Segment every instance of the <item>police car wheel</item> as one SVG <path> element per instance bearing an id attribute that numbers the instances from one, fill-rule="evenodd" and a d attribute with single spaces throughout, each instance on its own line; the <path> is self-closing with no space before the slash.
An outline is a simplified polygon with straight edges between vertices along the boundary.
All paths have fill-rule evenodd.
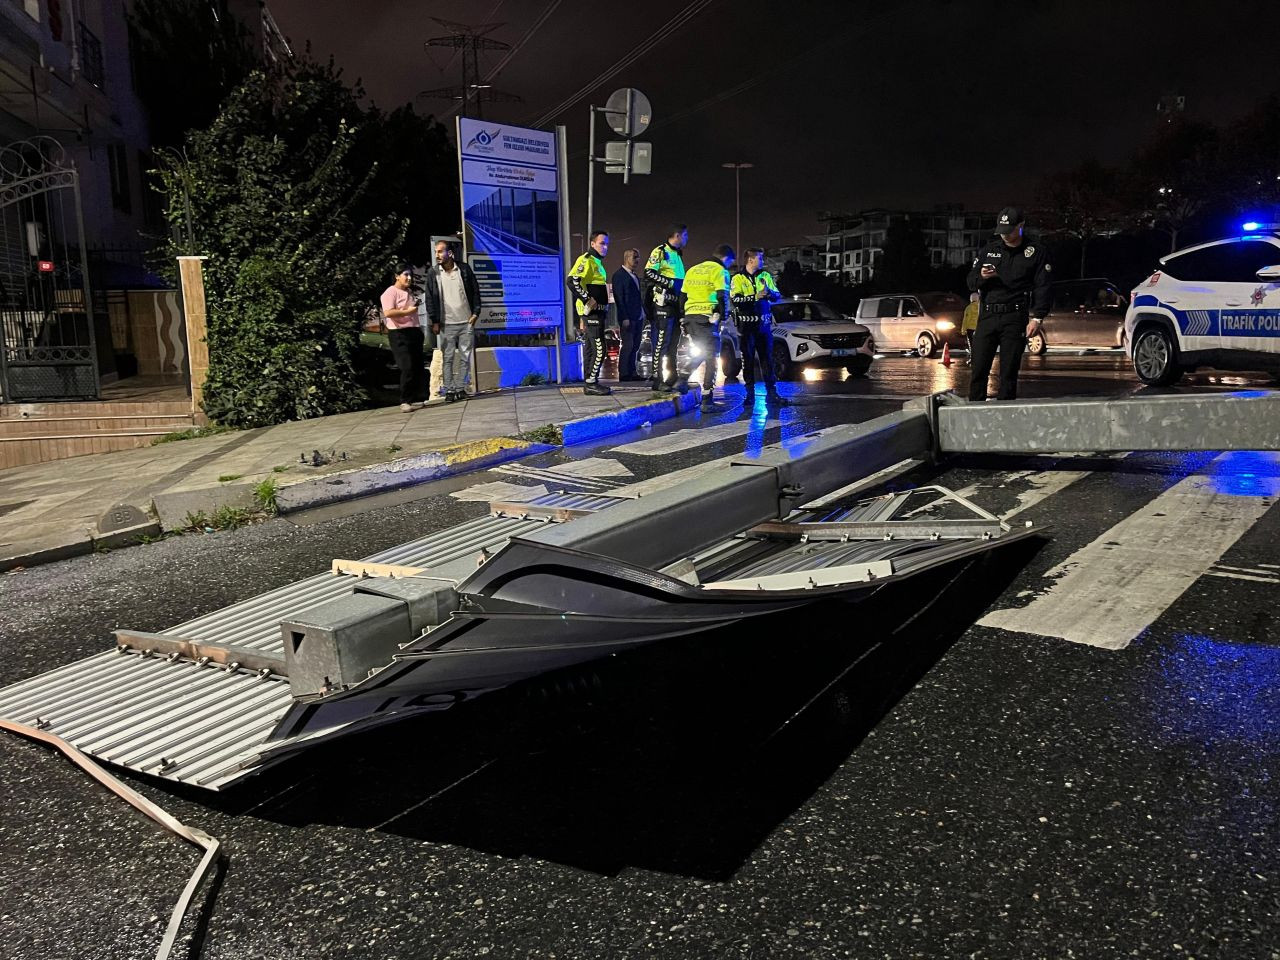
<path id="1" fill-rule="evenodd" d="M 775 379 L 779 381 L 788 381 L 795 378 L 796 367 L 791 361 L 788 349 L 784 344 L 779 343 L 774 345 L 773 356 L 773 363 Z"/>
<path id="2" fill-rule="evenodd" d="M 1039 356 L 1045 354 L 1047 350 L 1047 343 L 1043 333 L 1037 333 L 1028 339 L 1027 348 L 1027 352 L 1032 355 Z"/>
<path id="3" fill-rule="evenodd" d="M 721 348 L 721 371 L 724 378 L 730 380 L 737 378 L 742 370 L 742 360 L 730 345 L 726 344 Z"/>
<path id="4" fill-rule="evenodd" d="M 929 359 L 933 357 L 936 350 L 936 345 L 934 339 L 927 333 L 921 333 L 918 338 L 916 348 L 918 353 L 921 358 Z"/>
<path id="5" fill-rule="evenodd" d="M 1135 341 L 1133 351 L 1133 362 L 1135 371 L 1144 384 L 1156 386 L 1168 386 L 1180 379 L 1182 372 L 1176 362 L 1175 348 L 1167 332 L 1159 327 L 1151 327 L 1140 332 Z"/>

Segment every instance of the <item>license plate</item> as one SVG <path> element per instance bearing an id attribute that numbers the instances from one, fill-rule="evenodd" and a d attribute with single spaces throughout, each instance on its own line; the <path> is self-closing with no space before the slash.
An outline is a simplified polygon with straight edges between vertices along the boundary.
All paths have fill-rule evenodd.
<path id="1" fill-rule="evenodd" d="M 849 349 L 834 349 L 830 351 L 832 356 L 839 357 L 849 356 L 856 352 L 856 351 Z"/>

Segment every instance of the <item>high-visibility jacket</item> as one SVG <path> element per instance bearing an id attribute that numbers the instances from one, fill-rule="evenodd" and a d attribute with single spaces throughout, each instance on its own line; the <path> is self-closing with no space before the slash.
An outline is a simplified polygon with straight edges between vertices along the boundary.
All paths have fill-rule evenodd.
<path id="1" fill-rule="evenodd" d="M 782 298 L 771 274 L 767 271 L 757 271 L 754 275 L 743 271 L 733 275 L 730 288 L 730 297 L 735 315 L 744 319 L 750 319 L 759 317 L 770 318 L 772 303 Z M 758 295 L 763 291 L 768 293 L 764 299 Z"/>
<path id="2" fill-rule="evenodd" d="M 681 251 L 665 242 L 653 249 L 646 263 L 645 278 L 651 288 L 653 302 L 660 306 L 673 305 L 678 303 L 686 273 Z"/>
<path id="3" fill-rule="evenodd" d="M 588 299 L 595 299 L 597 306 L 597 312 L 604 311 L 608 308 L 608 277 L 601 258 L 594 250 L 589 250 L 577 259 L 571 269 L 566 282 L 575 299 L 575 308 L 578 316 L 584 316 L 588 314 L 587 303 Z"/>
<path id="4" fill-rule="evenodd" d="M 684 278 L 683 290 L 686 297 L 685 316 L 706 316 L 717 312 L 722 319 L 727 316 L 728 300 L 730 280 L 728 271 L 719 260 L 711 259 L 702 262 L 689 269 Z"/>

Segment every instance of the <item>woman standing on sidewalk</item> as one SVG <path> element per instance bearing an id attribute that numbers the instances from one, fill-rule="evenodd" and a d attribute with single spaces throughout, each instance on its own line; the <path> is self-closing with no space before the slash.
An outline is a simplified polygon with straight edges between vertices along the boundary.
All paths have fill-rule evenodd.
<path id="1" fill-rule="evenodd" d="M 381 307 L 388 331 L 389 344 L 399 372 L 400 408 L 402 412 L 410 412 L 415 404 L 425 404 L 424 333 L 420 323 L 418 300 L 410 290 L 414 273 L 411 265 L 403 264 L 398 267 L 393 284 L 384 291 L 381 297 Z"/>

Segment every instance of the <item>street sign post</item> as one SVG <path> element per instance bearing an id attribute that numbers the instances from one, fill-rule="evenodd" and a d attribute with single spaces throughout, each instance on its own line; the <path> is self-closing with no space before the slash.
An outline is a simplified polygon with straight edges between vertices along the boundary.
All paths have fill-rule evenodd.
<path id="1" fill-rule="evenodd" d="M 586 232 L 594 231 L 594 189 L 596 164 L 604 164 L 606 173 L 622 173 L 624 184 L 628 184 L 632 173 L 650 173 L 651 145 L 635 143 L 633 138 L 644 132 L 652 122 L 652 106 L 646 95 L 633 88 L 621 88 L 610 95 L 604 107 L 591 106 L 589 124 L 587 222 Z M 627 140 L 606 144 L 606 156 L 598 157 L 595 152 L 595 122 L 597 113 L 603 113 L 611 128 Z M 645 169 L 637 169 L 641 163 Z"/>

